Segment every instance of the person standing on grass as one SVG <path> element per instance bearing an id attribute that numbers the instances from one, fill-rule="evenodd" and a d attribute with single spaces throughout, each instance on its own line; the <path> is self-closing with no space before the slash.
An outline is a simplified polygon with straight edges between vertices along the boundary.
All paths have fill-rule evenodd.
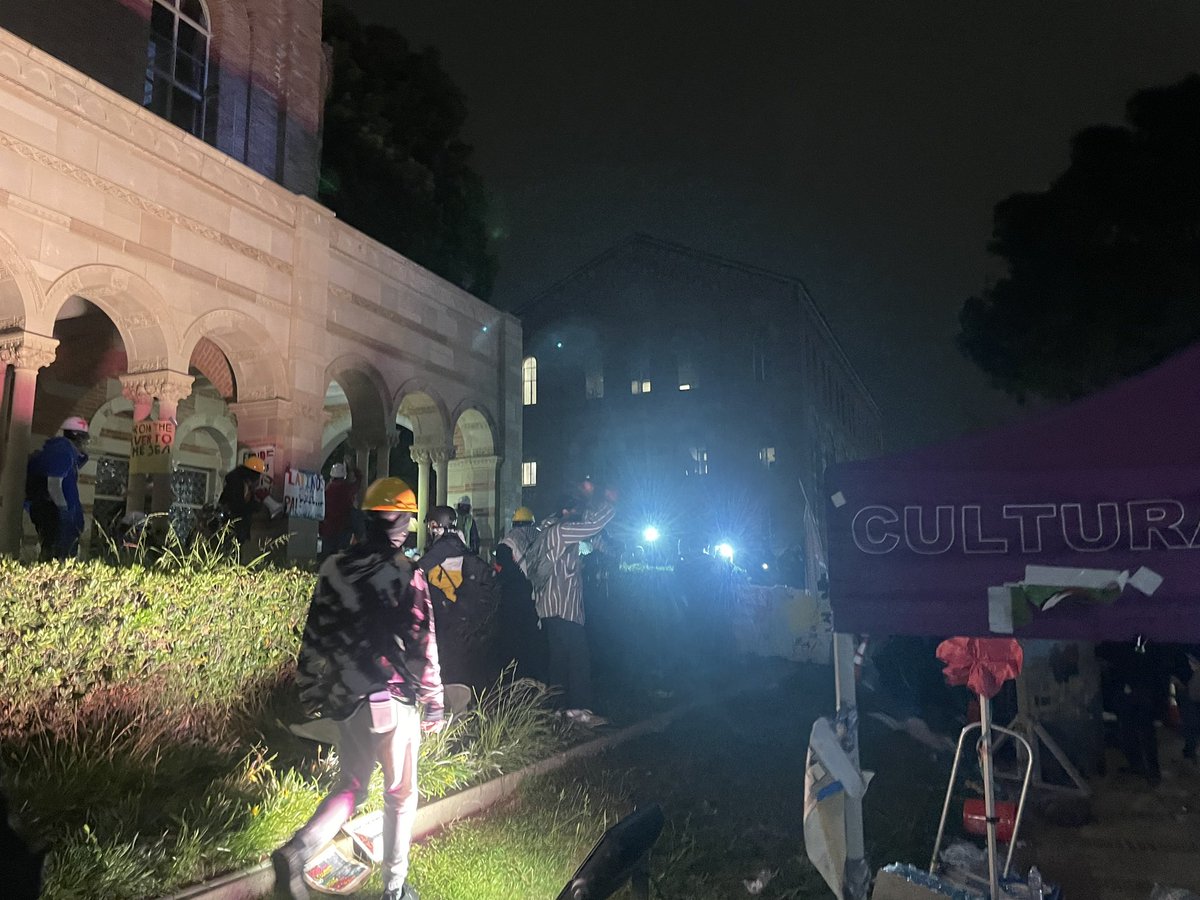
<path id="1" fill-rule="evenodd" d="M 384 900 L 419 900 L 415 891 L 406 883 L 412 829 L 417 809 L 417 765 L 420 733 L 439 731 L 443 724 L 443 694 L 431 602 L 424 576 L 400 554 L 418 506 L 415 494 L 401 478 L 382 478 L 371 485 L 364 496 L 365 532 L 363 541 L 324 561 L 305 624 L 296 680 L 307 713 L 336 721 L 338 728 L 339 781 L 303 827 L 272 856 L 277 896 L 299 900 L 310 897 L 303 876 L 306 861 L 332 839 L 365 799 L 375 763 L 380 763 L 384 780 L 383 862 Z"/>
<path id="2" fill-rule="evenodd" d="M 495 574 L 492 567 L 467 547 L 456 527 L 456 511 L 448 506 L 435 506 L 426 517 L 428 546 L 416 565 L 425 576 L 433 602 L 443 683 L 463 684 L 480 689 L 494 678 L 491 631 L 496 606 L 495 591 Z"/>
<path id="3" fill-rule="evenodd" d="M 548 683 L 563 689 L 564 716 L 588 727 L 607 724 L 607 720 L 592 711 L 590 654 L 587 641 L 579 544 L 599 535 L 615 515 L 616 492 L 608 489 L 602 501 L 593 506 L 587 505 L 595 491 L 592 482 L 584 481 L 574 496 L 563 499 L 559 514 L 547 521 L 529 551 L 531 557 L 528 569 L 535 605 L 541 628 L 546 632 L 549 649 Z"/>
<path id="4" fill-rule="evenodd" d="M 530 508 L 522 506 L 514 512 L 511 528 L 506 536 L 498 542 L 495 552 L 499 598 L 497 638 L 500 659 L 503 664 L 514 663 L 517 677 L 529 677 L 545 682 L 545 637 L 538 628 L 539 621 L 532 597 L 532 587 L 526 575 L 526 555 L 539 533 L 536 526 L 534 513 Z"/>

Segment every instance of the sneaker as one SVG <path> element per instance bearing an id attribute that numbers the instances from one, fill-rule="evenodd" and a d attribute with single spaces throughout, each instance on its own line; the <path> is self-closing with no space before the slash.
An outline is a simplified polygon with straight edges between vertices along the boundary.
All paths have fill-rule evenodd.
<path id="1" fill-rule="evenodd" d="M 419 900 L 419 894 L 406 882 L 401 888 L 386 890 L 381 896 L 381 900 Z"/>
<path id="2" fill-rule="evenodd" d="M 290 844 L 286 844 L 272 854 L 272 860 L 275 876 L 275 896 L 289 900 L 309 900 L 310 895 L 303 876 L 306 859 L 301 849 Z"/>
<path id="3" fill-rule="evenodd" d="M 597 714 L 588 709 L 569 709 L 564 712 L 565 717 L 571 721 L 586 727 L 597 727 L 610 724 L 608 719 Z"/>

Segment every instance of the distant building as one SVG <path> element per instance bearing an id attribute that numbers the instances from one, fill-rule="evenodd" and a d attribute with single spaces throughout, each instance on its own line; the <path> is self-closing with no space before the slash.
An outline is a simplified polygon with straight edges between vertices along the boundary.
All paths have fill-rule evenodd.
<path id="1" fill-rule="evenodd" d="M 22 507 L 26 458 L 70 414 L 88 417 L 95 439 L 79 484 L 88 519 L 106 525 L 127 511 L 169 512 L 184 529 L 200 505 L 218 495 L 222 476 L 250 450 L 265 455 L 278 499 L 288 470 L 326 471 L 336 458 L 360 468 L 366 479 L 390 473 L 412 478 L 423 506 L 470 493 L 485 543 L 519 503 L 521 333 L 517 321 L 341 222 L 314 200 L 328 63 L 321 43 L 321 0 L 5 0 L 0 15 L 0 553 L 18 553 L 33 538 Z M 167 474 L 138 474 L 130 435 L 166 426 L 136 426 L 148 420 L 176 421 Z M 316 522 L 292 516 L 276 527 L 294 534 L 291 552 L 303 556 L 315 551 Z"/>
<path id="2" fill-rule="evenodd" d="M 652 238 L 638 235 L 593 260 L 518 311 L 526 334 L 522 370 L 524 417 L 523 493 L 539 516 L 551 512 L 564 488 L 587 473 L 622 488 L 626 525 L 636 540 L 642 526 L 654 525 L 673 549 L 675 539 L 705 545 L 727 540 L 765 558 L 804 544 L 804 512 L 809 503 L 817 522 L 824 504 L 819 490 L 824 467 L 836 461 L 877 455 L 881 448 L 880 413 L 804 285 L 798 280 Z"/>

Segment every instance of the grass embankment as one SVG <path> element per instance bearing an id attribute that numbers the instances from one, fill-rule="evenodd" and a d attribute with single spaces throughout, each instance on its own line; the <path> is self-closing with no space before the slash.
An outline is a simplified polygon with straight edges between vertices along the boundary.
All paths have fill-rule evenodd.
<path id="1" fill-rule="evenodd" d="M 0 756 L 6 789 L 22 822 L 51 849 L 46 898 L 149 898 L 260 860 L 308 817 L 335 773 L 333 766 L 290 735 L 284 723 L 301 721 L 290 679 L 314 576 L 295 570 L 248 567 L 196 555 L 172 555 L 147 566 L 114 567 L 101 563 L 26 566 L 0 561 L 0 645 L 11 649 L 0 658 Z M 435 797 L 542 757 L 562 741 L 553 719 L 543 708 L 541 690 L 528 682 L 507 682 L 486 695 L 478 708 L 423 744 L 419 778 L 422 794 Z M 382 800 L 375 784 L 369 806 Z"/>

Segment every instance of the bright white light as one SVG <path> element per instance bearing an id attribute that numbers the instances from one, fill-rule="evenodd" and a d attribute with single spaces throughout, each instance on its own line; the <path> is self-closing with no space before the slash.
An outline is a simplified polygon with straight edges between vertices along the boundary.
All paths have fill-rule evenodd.
<path id="1" fill-rule="evenodd" d="M 483 325 L 481 329 L 483 333 L 488 333 L 489 329 L 489 326 L 485 325 Z"/>
<path id="2" fill-rule="evenodd" d="M 557 341 L 559 342 L 556 342 L 556 347 L 557 349 L 561 349 L 563 347 L 563 343 L 561 341 Z"/>
<path id="3" fill-rule="evenodd" d="M 691 385 L 686 383 L 679 385 L 679 391 L 690 391 Z"/>
<path id="4" fill-rule="evenodd" d="M 763 571 L 765 571 L 769 570 L 769 564 L 765 562 L 761 565 Z"/>
<path id="5" fill-rule="evenodd" d="M 656 542 L 660 536 L 659 530 L 653 526 L 647 526 L 644 530 L 642 535 L 645 541 L 651 543 Z"/>
<path id="6" fill-rule="evenodd" d="M 714 548 L 716 553 L 721 557 L 729 561 L 732 561 L 734 557 L 734 549 L 729 543 L 719 543 Z"/>

